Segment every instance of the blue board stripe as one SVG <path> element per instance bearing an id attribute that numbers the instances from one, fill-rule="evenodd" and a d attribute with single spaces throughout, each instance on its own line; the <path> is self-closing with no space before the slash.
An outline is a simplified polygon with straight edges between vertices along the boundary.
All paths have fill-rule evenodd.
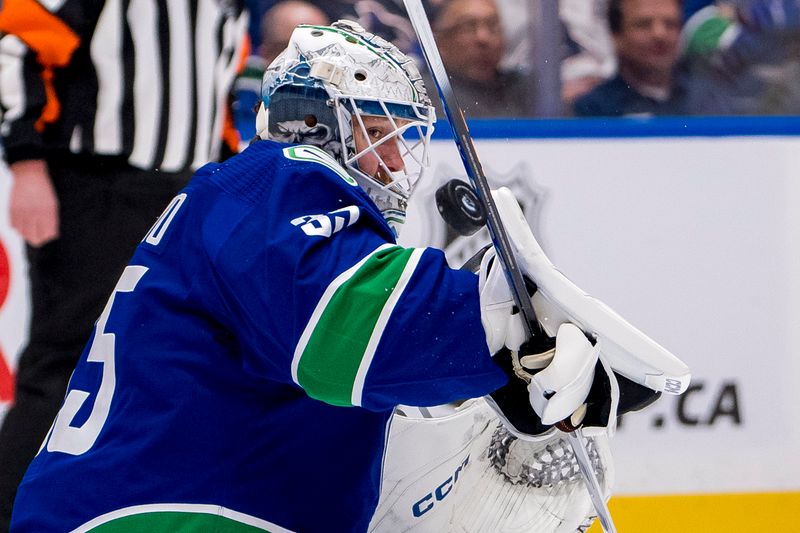
<path id="1" fill-rule="evenodd" d="M 474 139 L 581 138 L 637 138 L 660 137 L 735 137 L 758 136 L 800 136 L 800 116 L 739 116 L 735 117 L 672 117 L 616 118 L 548 119 L 468 119 L 469 130 Z M 443 140 L 452 138 L 452 131 L 446 120 L 439 120 L 433 135 L 434 139 Z"/>

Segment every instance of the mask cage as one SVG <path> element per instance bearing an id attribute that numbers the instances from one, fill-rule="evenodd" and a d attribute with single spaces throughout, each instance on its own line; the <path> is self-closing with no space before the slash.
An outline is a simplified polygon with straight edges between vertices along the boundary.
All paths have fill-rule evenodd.
<path id="1" fill-rule="evenodd" d="M 342 143 L 350 146 L 344 162 L 347 169 L 354 174 L 370 181 L 372 186 L 377 190 L 395 197 L 405 203 L 411 195 L 414 187 L 423 176 L 430 159 L 429 148 L 435 120 L 435 111 L 431 106 L 388 101 L 380 99 L 366 99 L 349 96 L 337 96 L 334 103 L 340 122 L 339 130 L 342 135 Z M 362 115 L 386 118 L 393 131 L 374 142 L 369 136 Z M 394 142 L 404 163 L 403 170 L 391 170 L 380 154 L 379 149 L 383 144 Z M 371 154 L 377 159 L 380 174 L 388 179 L 386 183 L 376 177 L 365 174 L 359 167 L 358 163 L 366 154 Z M 345 139 L 345 132 L 349 130 L 348 126 L 358 128 L 367 144 L 362 150 L 357 152 L 355 146 L 355 131 L 349 139 Z M 347 120 L 350 124 L 341 124 Z"/>

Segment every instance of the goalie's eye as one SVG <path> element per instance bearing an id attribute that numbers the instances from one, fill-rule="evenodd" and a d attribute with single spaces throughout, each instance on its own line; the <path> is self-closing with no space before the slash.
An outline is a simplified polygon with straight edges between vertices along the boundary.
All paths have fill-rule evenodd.
<path id="1" fill-rule="evenodd" d="M 378 141 L 384 137 L 387 133 L 383 128 L 377 127 L 369 127 L 366 129 L 368 138 L 373 142 Z"/>

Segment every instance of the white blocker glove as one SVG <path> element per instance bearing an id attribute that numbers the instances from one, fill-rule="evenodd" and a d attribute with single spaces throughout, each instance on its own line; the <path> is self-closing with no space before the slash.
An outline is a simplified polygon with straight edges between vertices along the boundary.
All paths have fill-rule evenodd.
<path id="1" fill-rule="evenodd" d="M 554 425 L 566 432 L 581 426 L 614 430 L 617 414 L 639 409 L 656 400 L 659 394 L 614 373 L 601 356 L 601 343 L 592 344 L 580 328 L 561 317 L 536 292 L 532 298 L 537 314 L 546 318 L 542 324 L 546 335 L 528 340 L 521 315 L 516 308 L 504 273 L 493 248 L 489 248 L 481 260 L 479 271 L 479 288 L 482 320 L 490 352 L 509 377 L 509 384 L 490 394 L 486 399 L 511 431 L 520 438 L 530 440 L 550 430 Z M 620 411 L 620 379 L 624 385 L 625 397 Z"/>
<path id="2" fill-rule="evenodd" d="M 655 401 L 661 394 L 638 384 L 613 371 L 601 354 L 602 346 L 592 343 L 578 327 L 570 323 L 563 323 L 558 328 L 556 336 L 523 343 L 519 352 L 504 347 L 492 357 L 510 379 L 505 386 L 491 393 L 485 399 L 512 433 L 523 440 L 536 440 L 554 427 L 567 432 L 583 426 L 587 435 L 599 432 L 615 432 L 617 415 L 643 408 Z"/>
<path id="3" fill-rule="evenodd" d="M 494 248 L 490 247 L 481 258 L 479 270 L 479 289 L 482 321 L 490 353 L 509 376 L 510 384 L 486 398 L 512 431 L 521 437 L 546 431 L 548 427 L 572 415 L 587 395 L 592 382 L 597 354 L 582 332 L 570 324 L 563 324 L 556 338 L 537 339 L 536 348 L 527 343 L 524 355 L 520 356 L 520 347 L 528 340 L 521 315 L 515 305 L 508 282 Z M 540 377 L 533 381 L 534 371 L 542 369 Z M 557 364 L 554 356 L 555 352 L 559 354 Z M 580 368 L 579 375 L 575 375 L 576 367 Z"/>
<path id="4" fill-rule="evenodd" d="M 558 328 L 555 349 L 551 360 L 544 369 L 530 376 L 528 388 L 530 402 L 534 410 L 539 416 L 543 424 L 552 425 L 569 418 L 571 424 L 577 427 L 582 422 L 586 412 L 586 400 L 595 377 L 595 368 L 599 358 L 599 347 L 592 345 L 581 330 L 572 323 L 564 323 Z M 522 357 L 520 363 L 528 370 Z"/>

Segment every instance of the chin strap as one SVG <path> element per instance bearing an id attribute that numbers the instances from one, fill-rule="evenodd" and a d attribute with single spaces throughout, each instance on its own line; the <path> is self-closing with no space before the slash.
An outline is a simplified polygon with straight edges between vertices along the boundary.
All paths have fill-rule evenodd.
<path id="1" fill-rule="evenodd" d="M 259 106 L 256 117 L 256 134 L 260 139 L 265 140 L 269 139 L 267 111 L 262 100 Z"/>

